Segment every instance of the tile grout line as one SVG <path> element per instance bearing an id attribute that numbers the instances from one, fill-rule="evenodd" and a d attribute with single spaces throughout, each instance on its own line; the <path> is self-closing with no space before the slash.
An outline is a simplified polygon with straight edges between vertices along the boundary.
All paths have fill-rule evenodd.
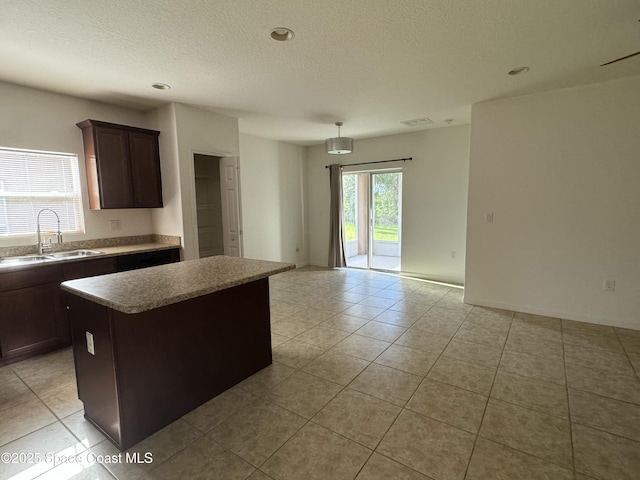
<path id="1" fill-rule="evenodd" d="M 342 385 L 322 377 L 315 375 L 312 373 L 306 372 L 302 369 L 311 363 L 315 360 L 320 356 L 326 353 L 332 349 L 336 345 L 341 342 L 337 342 L 336 344 L 330 346 L 321 354 L 310 361 L 306 363 L 300 367 L 292 367 L 298 372 L 304 373 L 315 377 L 320 379 L 324 381 L 328 381 L 337 385 L 342 388 L 321 408 L 309 419 L 307 419 L 299 414 L 291 410 L 286 407 L 273 402 L 265 396 L 264 400 L 288 411 L 305 419 L 305 423 L 292 435 L 261 464 L 257 469 L 264 473 L 260 468 L 265 464 L 282 449 L 285 445 L 289 443 L 291 439 L 301 431 L 305 427 L 310 423 L 326 429 L 332 433 L 338 435 L 343 438 L 347 440 L 370 450 L 370 452 L 367 458 L 355 476 L 357 476 L 362 469 L 367 463 L 373 454 L 375 450 L 368 447 L 333 430 L 317 423 L 313 420 L 317 415 L 321 411 L 332 401 L 339 395 L 346 390 L 348 386 L 353 380 L 353 379 L 346 385 Z M 352 307 L 347 307 L 344 309 L 334 313 L 328 318 L 315 325 L 291 338 L 292 339 L 297 337 L 301 335 L 312 328 L 323 324 L 329 321 L 346 310 Z M 352 355 L 344 354 L 360 360 L 368 361 L 368 364 L 354 379 L 367 368 L 373 363 L 373 361 L 359 358 L 360 357 L 353 357 Z M 266 394 L 278 385 L 286 380 L 286 378 L 271 387 L 264 392 Z M 343 339 L 341 341 L 352 336 L 356 331 L 347 333 L 350 333 Z M 383 400 L 376 397 L 372 397 L 378 400 Z M 361 319 L 363 320 L 367 320 L 367 323 L 371 321 L 367 319 Z M 383 353 L 382 351 L 376 358 Z M 318 346 L 314 344 L 310 344 L 310 345 Z M 385 311 L 389 308 L 382 310 Z M 399 415 L 402 410 L 397 414 Z M 359 316 L 354 318 L 360 318 Z M 304 343 L 308 343 L 301 340 Z M 369 396 L 371 395 L 365 394 Z"/>
<path id="2" fill-rule="evenodd" d="M 334 399 L 348 388 L 349 385 L 365 370 L 374 363 L 376 359 L 380 357 L 390 346 L 394 344 L 394 342 L 385 342 L 390 344 L 389 345 L 388 347 L 387 347 L 374 358 L 373 360 L 369 360 L 361 359 L 358 357 L 352 357 L 355 358 L 359 358 L 357 359 L 368 361 L 369 363 L 365 369 L 364 369 L 345 386 L 341 386 L 342 388 L 341 390 L 334 395 L 324 407 L 323 407 L 312 417 L 293 435 L 282 445 L 268 458 L 270 458 L 273 456 L 285 445 L 303 428 L 311 422 L 317 425 L 319 425 L 315 422 L 313 422 L 313 418 L 323 409 Z M 357 476 L 367 463 L 375 451 L 386 435 L 395 423 L 397 419 L 405 409 L 405 407 L 409 400 L 407 400 L 404 404 L 404 406 L 400 407 L 400 410 L 389 427 L 387 429 L 384 434 L 373 449 L 369 449 L 372 451 L 371 452 L 356 475 Z M 322 428 L 326 428 L 331 432 L 336 434 L 348 440 L 356 443 L 368 449 L 370 448 L 368 447 L 363 445 L 341 434 L 321 425 L 320 425 Z M 358 392 L 360 393 L 385 402 L 390 404 L 391 405 L 398 406 L 396 405 L 391 403 L 386 400 L 381 399 L 368 394 L 363 392 Z M 355 332 L 351 332 L 349 333 L 351 334 L 344 338 L 348 338 L 354 334 L 355 334 Z M 384 313 L 384 311 L 387 311 L 390 307 L 385 308 L 380 314 Z M 322 353 L 325 353 L 335 346 L 334 344 L 333 346 L 329 347 L 329 349 Z M 371 319 L 364 319 L 362 320 L 367 320 L 367 324 L 368 323 L 373 320 Z M 411 468 L 401 463 L 396 461 L 398 463 L 408 468 Z M 300 368 L 296 368 L 297 371 L 304 371 Z M 429 306 L 431 307 L 424 313 L 426 314 L 433 306 Z M 421 382 L 421 384 L 425 377 L 426 379 L 426 375 L 425 373 Z M 366 337 L 362 335 L 359 335 L 368 338 L 372 338 L 374 337 Z M 334 316 L 338 314 L 342 312 L 337 312 Z M 321 377 L 317 377 L 325 380 L 327 380 Z M 395 370 L 401 371 L 403 370 L 396 369 Z M 433 367 L 433 363 L 432 365 L 429 370 Z M 268 460 L 263 463 L 263 466 Z M 375 340 L 380 340 L 375 338 L 374 338 Z M 344 354 L 350 356 L 352 355 L 346 354 Z M 280 408 L 285 408 L 286 410 L 285 406 Z M 416 387 L 416 391 L 417 389 L 419 387 Z M 313 362 L 313 360 L 310 362 L 309 363 Z M 387 367 L 390 368 L 394 368 L 392 367 Z M 303 333 L 305 332 L 301 332 L 301 334 Z M 307 365 L 309 364 L 305 364 L 305 366 Z M 358 318 L 360 317 L 355 317 Z M 435 365 L 435 360 L 434 363 Z M 358 390 L 353 390 L 356 391 Z M 414 392 L 415 394 L 415 389 Z M 294 413 L 296 412 L 291 412 Z"/>
<path id="3" fill-rule="evenodd" d="M 539 457 L 530 453 L 524 452 L 523 451 L 516 448 L 501 444 L 500 442 L 495 442 L 494 440 L 490 440 L 498 444 L 502 445 L 506 447 L 522 453 L 526 455 L 531 457 L 540 459 L 541 460 L 558 466 L 565 469 L 568 468 L 564 465 L 556 464 L 556 463 Z M 503 402 L 509 404 L 522 408 L 524 408 L 531 411 L 538 413 L 544 414 L 546 413 L 544 412 L 540 412 L 529 407 L 517 404 L 514 404 L 510 402 L 505 401 Z M 409 411 L 417 414 L 426 418 L 428 418 L 433 419 L 432 418 L 427 415 L 424 415 L 418 412 L 413 412 L 413 410 L 407 408 L 406 406 L 409 402 L 410 400 L 405 403 L 405 404 L 400 413 L 405 410 L 409 410 Z M 450 341 L 452 341 L 455 336 L 460 329 L 464 324 L 468 318 L 471 312 L 471 310 L 466 316 L 464 321 L 462 322 L 460 326 L 452 336 Z M 488 400 L 492 397 L 490 397 L 495 381 L 495 378 L 498 372 L 501 361 L 497 363 L 499 364 L 496 368 L 496 372 L 494 375 L 494 382 L 492 382 L 492 388 L 487 399 Z M 549 383 L 553 384 L 554 383 L 552 382 L 546 382 L 543 380 L 531 377 L 530 377 L 523 376 L 516 373 L 514 374 L 523 378 L 533 378 L 534 380 L 538 380 L 543 382 L 545 383 Z M 433 366 L 442 355 L 443 351 L 444 353 L 444 348 L 441 353 L 436 359 L 436 360 L 429 370 L 430 371 Z M 459 428 L 444 422 L 440 421 L 442 420 L 432 419 L 435 420 L 450 426 L 454 428 Z M 463 389 L 463 390 L 472 392 L 473 393 L 478 393 L 463 388 L 461 387 L 454 386 L 454 387 Z M 566 418 L 561 417 L 548 413 L 545 414 L 547 414 L 551 416 L 556 416 L 557 418 L 566 419 Z M 382 353 L 372 361 L 368 361 L 371 363 L 369 364 L 374 363 L 377 358 L 385 352 L 382 352 Z M 513 322 L 514 317 L 512 317 L 510 321 L 510 329 Z M 427 373 L 423 378 L 422 382 L 421 383 L 427 378 L 428 372 Z M 505 349 L 503 345 L 503 349 L 501 355 L 501 359 Z M 537 356 L 535 357 L 548 359 L 547 357 Z M 395 461 L 408 468 L 411 468 L 397 461 Z M 388 367 L 391 368 L 401 371 L 403 371 L 394 367 Z M 420 317 L 421 318 L 428 313 L 428 311 Z M 567 388 L 566 384 L 562 386 L 567 390 Z M 396 419 L 392 424 L 392 426 L 394 425 L 397 419 L 397 416 Z M 386 435 L 390 429 L 392 427 L 389 427 L 389 428 L 385 434 Z M 476 443 L 477 441 L 477 437 L 480 435 L 476 434 Z M 566 381 L 566 370 L 565 372 L 565 383 Z M 443 383 L 447 384 L 444 382 L 437 382 L 439 383 Z M 486 411 L 487 405 L 486 407 L 485 405 L 485 413 Z M 413 393 L 411 399 L 415 393 L 416 392 Z M 372 397 L 377 399 L 379 398 L 377 397 Z M 380 444 L 382 440 L 378 443 L 378 445 Z M 475 441 L 474 443 L 474 450 L 475 448 Z M 472 343 L 478 343 L 476 342 L 469 342 Z M 465 361 L 461 360 L 459 360 L 463 362 Z M 462 429 L 460 429 L 464 431 L 466 430 Z M 471 363 L 469 362 L 464 362 L 467 363 Z M 506 341 L 505 339 L 505 343 L 506 345 Z M 394 344 L 396 343 L 392 343 L 392 345 Z M 563 353 L 564 355 L 564 351 L 563 349 Z M 353 358 L 357 358 L 359 357 L 355 357 Z M 472 450 L 472 454 L 473 456 L 473 452 Z M 564 343 L 563 346 L 564 348 Z M 564 364 L 563 367 L 564 369 Z M 504 400 L 499 400 L 502 401 Z M 488 401 L 487 403 L 488 406 Z M 483 416 L 484 418 L 484 413 Z"/>
<path id="4" fill-rule="evenodd" d="M 631 366 L 632 371 L 634 371 L 637 380 L 640 382 L 640 371 L 636 370 L 633 363 L 630 358 L 630 354 L 627 350 L 626 346 L 624 344 L 621 340 L 621 334 L 619 333 L 617 328 L 614 328 L 614 333 L 618 341 L 621 345 L 624 353 L 627 358 L 627 360 Z"/>
<path id="5" fill-rule="evenodd" d="M 569 470 L 566 466 L 544 458 L 538 456 L 529 452 L 524 451 L 509 445 L 507 445 L 496 440 L 480 436 L 478 431 L 478 437 L 482 438 L 497 444 L 501 445 L 510 449 L 550 464 L 555 465 L 564 469 L 570 471 L 575 475 L 575 464 L 573 470 Z M 560 417 L 550 414 L 538 411 L 526 406 L 516 404 L 493 397 L 490 396 L 489 399 L 493 398 L 501 402 L 521 408 L 537 413 L 552 416 L 556 418 L 560 418 L 564 420 L 567 420 L 571 429 L 571 422 L 569 418 L 564 419 Z M 572 459 L 574 459 L 573 450 L 573 443 L 571 440 L 572 448 Z M 565 384 L 564 388 L 568 393 L 568 388 Z M 492 384 L 492 388 L 490 394 L 492 393 L 494 384 Z M 496 377 L 498 372 L 496 371 Z M 541 358 L 546 358 L 544 357 L 538 357 Z M 566 371 L 565 376 L 566 378 Z M 495 377 L 494 382 L 495 384 Z M 568 409 L 569 411 L 569 404 Z M 483 419 L 484 421 L 484 414 Z M 515 321 L 515 315 L 514 318 Z M 485 411 L 486 414 L 486 408 Z"/>
<path id="6" fill-rule="evenodd" d="M 569 395 L 569 383 L 566 365 L 567 365 L 565 344 L 564 339 L 565 329 L 562 321 L 560 322 L 561 332 L 561 339 L 563 355 L 563 367 L 565 374 L 565 379 L 566 385 L 565 389 L 568 412 L 569 436 L 571 448 L 573 471 L 575 476 L 577 471 L 576 466 L 576 457 L 574 441 L 573 430 L 572 410 Z"/>
<path id="7" fill-rule="evenodd" d="M 18 372 L 12 369 L 13 372 L 44 406 L 49 410 L 56 420 L 33 431 L 27 434 L 17 438 L 6 444 L 7 445 L 13 442 L 44 429 L 58 422 L 71 436 L 74 439 L 83 447 L 83 452 L 89 452 L 92 447 L 85 447 L 81 439 L 76 436 L 74 432 L 70 429 L 36 393 L 23 379 Z M 117 480 L 117 476 L 111 472 L 108 468 L 101 464 L 100 464 L 107 472 Z M 52 468 L 40 474 L 36 478 L 43 476 L 57 467 L 53 466 Z M 99 445 L 103 441 L 109 441 L 105 439 L 98 443 Z M 70 415 L 76 414 L 75 412 Z"/>
<path id="8" fill-rule="evenodd" d="M 270 455 L 266 458 L 267 459 L 255 468 L 266 474 L 266 472 L 262 471 L 261 468 L 263 466 L 272 458 L 300 432 L 304 428 L 310 423 L 312 419 L 318 412 L 309 419 L 303 416 L 298 413 L 294 412 L 288 408 L 277 404 L 268 399 L 265 394 L 265 396 L 262 400 L 272 404 L 279 408 L 281 408 L 290 412 L 305 420 L 305 423 L 303 424 L 285 441 Z M 330 402 L 346 388 L 340 385 L 343 388 L 333 396 L 327 403 L 328 404 Z M 285 379 L 283 381 L 279 382 L 275 385 L 264 392 L 266 394 L 270 390 L 271 390 L 276 386 L 283 382 Z M 300 372 L 305 373 L 299 368 L 295 368 L 296 372 Z M 337 433 L 329 429 L 326 429 L 333 433 Z M 248 463 L 253 466 L 251 463 L 246 460 L 244 460 Z M 288 378 L 295 374 L 295 373 L 286 378 Z M 314 421 L 314 425 L 318 425 Z M 327 428 L 322 426 L 321 426 L 323 428 Z M 250 402 L 253 403 L 255 402 Z"/>
<path id="9" fill-rule="evenodd" d="M 412 394 L 402 407 L 400 412 L 386 431 L 382 438 L 376 447 L 376 452 L 378 447 L 382 442 L 393 426 L 396 425 L 398 419 L 402 413 L 406 410 L 412 413 L 417 414 L 429 419 L 437 421 L 446 425 L 448 425 L 446 422 L 442 422 L 409 409 L 407 409 L 407 406 L 411 400 L 415 395 L 415 393 L 420 387 L 427 378 L 430 372 L 433 367 L 442 356 L 444 352 L 449 344 L 453 339 L 468 317 L 472 310 L 465 315 L 465 319 L 460 325 L 447 344 L 436 358 L 418 386 L 414 390 Z M 414 469 L 405 464 L 395 459 L 391 459 L 394 461 L 412 470 Z M 472 450 L 467 467 L 468 468 L 473 450 Z M 434 307 L 432 306 L 425 314 Z M 451 425 L 450 426 L 454 428 L 458 428 Z M 381 352 L 376 359 L 382 354 Z M 474 447 L 475 445 L 475 439 L 474 441 Z M 424 474 L 422 475 L 429 476 Z M 459 429 L 463 431 L 465 430 Z M 466 469 L 465 474 L 466 476 Z"/>
<path id="10" fill-rule="evenodd" d="M 503 347 L 501 353 L 496 370 L 493 376 L 492 382 L 487 397 L 487 401 L 484 408 L 478 431 L 475 436 L 474 441 L 464 474 L 464 478 L 467 477 L 473 456 L 474 455 L 478 440 L 478 438 L 485 438 L 480 436 L 480 432 L 482 427 L 493 389 L 503 355 L 504 355 L 505 347 Z M 509 334 L 511 330 L 515 313 L 511 316 L 511 324 L 510 322 L 509 332 L 507 332 L 507 339 L 505 339 L 505 346 L 508 339 Z"/>
<path id="11" fill-rule="evenodd" d="M 569 389 L 593 395 L 608 400 L 616 401 L 630 405 L 635 406 L 640 408 L 640 404 L 608 396 L 582 389 L 573 387 L 569 387 L 567 377 L 567 400 L 569 409 L 570 427 L 572 448 L 572 452 L 574 456 L 574 471 L 578 472 L 575 466 L 575 454 L 573 444 L 573 424 L 579 425 L 620 438 L 640 444 L 640 441 L 629 437 L 600 428 L 595 427 L 591 425 L 587 425 L 578 421 L 574 421 L 571 417 L 571 404 L 569 400 Z M 596 370 L 606 373 L 612 373 L 601 370 L 594 368 Z M 624 352 L 629 362 L 628 355 L 625 350 Z M 617 337 L 618 333 L 614 330 Z M 564 327 L 562 331 L 564 335 Z M 565 365 L 567 363 L 565 357 Z M 566 375 L 566 367 L 565 369 L 565 377 Z"/>
<path id="12" fill-rule="evenodd" d="M 384 438 L 388 433 L 392 426 L 396 424 L 398 417 L 406 410 L 410 412 L 414 412 L 406 407 L 409 402 L 415 395 L 415 393 L 422 383 L 426 380 L 429 373 L 437 362 L 443 355 L 444 351 L 455 337 L 466 322 L 468 320 L 469 316 L 473 310 L 473 309 L 466 314 L 465 319 L 458 328 L 445 347 L 436 358 L 429 368 L 426 374 L 422 376 L 422 379 L 420 383 L 413 392 L 410 397 L 408 401 L 404 402 L 404 406 L 400 407 L 399 413 L 391 423 L 391 426 L 389 427 L 373 449 L 371 449 L 364 445 L 362 446 L 372 451 L 370 452 L 356 476 L 359 474 L 369 461 L 380 444 L 384 439 Z M 262 463 L 261 467 L 262 466 L 285 445 L 289 443 L 294 436 L 298 434 L 298 432 L 307 426 L 311 423 L 318 425 L 313 419 L 323 409 L 330 403 L 339 395 L 343 393 L 348 387 L 351 382 L 345 386 L 337 383 L 341 388 L 325 405 L 309 419 L 302 417 L 305 421 L 303 425 L 292 435 L 266 460 Z M 489 400 L 491 399 L 491 395 L 495 385 L 495 381 L 500 370 L 500 365 L 503 358 L 504 354 L 507 349 L 505 348 L 506 340 L 504 344 L 503 344 L 499 362 L 494 374 L 489 393 L 487 399 L 487 403 L 485 406 L 483 414 L 480 425 L 482 425 L 483 420 L 487 410 Z M 566 355 L 565 343 L 561 342 L 563 345 L 563 356 L 562 354 L 563 361 L 564 373 L 565 383 L 564 387 L 567 395 L 567 401 L 569 409 L 569 414 L 571 415 L 569 402 L 568 397 L 569 393 L 569 389 L 567 381 Z M 301 367 L 288 367 L 293 369 L 293 375 L 297 372 L 301 372 L 305 373 L 309 375 L 315 376 L 325 381 L 328 381 L 332 383 L 336 383 L 331 380 L 321 377 L 315 375 L 307 372 L 304 372 L 303 369 L 307 365 L 314 361 L 317 357 L 316 357 L 308 363 Z M 372 360 L 363 360 L 368 362 L 367 369 L 371 364 L 375 363 L 378 358 L 386 352 L 391 345 L 396 345 L 395 340 L 392 342 L 387 342 L 391 344 L 387 347 Z M 261 397 L 270 403 L 273 403 L 265 398 L 269 391 L 275 388 L 290 377 L 290 374 L 289 376 L 279 381 L 270 388 L 261 394 Z M 469 468 L 470 462 L 473 456 L 476 445 L 479 435 L 479 431 L 475 435 L 474 445 L 471 451 L 471 454 L 469 458 L 469 462 L 467 464 L 467 471 L 464 473 L 466 474 Z M 337 432 L 335 432 L 331 429 L 327 427 L 320 425 L 320 426 L 337 435 L 357 444 L 362 445 L 361 443 L 351 439 Z M 325 320 L 315 325 L 306 331 L 321 325 L 325 323 L 336 316 L 340 314 L 340 312 L 336 312 L 337 313 L 332 313 L 332 316 Z M 507 448 L 512 449 L 515 451 L 520 452 L 528 456 L 535 458 L 540 458 L 535 455 L 516 449 L 518 448 L 511 447 L 507 445 L 503 445 Z M 394 405 L 386 400 L 380 399 L 377 397 L 370 395 L 366 393 L 360 392 L 361 393 L 375 399 L 383 401 L 392 405 Z M 154 471 L 166 462 L 175 456 L 178 452 L 177 452 L 168 458 L 161 464 L 157 467 L 151 470 Z M 312 284 L 314 285 L 309 284 L 307 290 L 316 286 L 321 286 L 322 282 L 318 281 L 319 282 Z M 572 447 L 573 465 L 573 469 L 575 473 L 575 455 L 573 452 L 573 438 L 572 441 Z M 416 471 L 410 467 L 404 464 L 393 459 L 390 460 L 399 464 L 414 471 Z M 510 332 L 513 324 L 514 318 L 513 312 L 511 318 L 511 323 L 509 327 Z M 395 367 L 385 366 L 387 367 L 401 372 L 405 372 L 404 371 Z M 569 416 L 570 434 L 571 436 L 571 428 L 573 424 L 570 416 Z M 330 351 L 333 346 L 331 346 L 320 355 L 322 355 Z M 232 452 L 224 447 L 223 448 L 239 458 L 242 458 Z M 287 341 L 296 337 L 302 335 L 303 332 L 299 334 L 286 340 Z M 56 414 L 45 404 L 49 410 L 53 413 L 54 417 L 58 418 Z M 59 422 L 62 423 L 65 428 L 69 429 L 62 421 L 62 419 L 58 419 Z M 416 414 L 430 418 L 432 418 L 427 415 L 423 415 L 415 411 Z M 516 406 L 530 410 L 533 410 L 529 408 L 519 405 Z M 376 316 L 374 319 L 366 319 L 367 322 L 375 321 Z M 347 338 L 356 332 L 348 332 Z M 541 459 L 542 460 L 549 463 L 554 464 L 554 462 L 550 462 L 549 460 Z M 624 349 L 624 353 L 628 360 L 629 356 Z M 283 409 L 288 410 L 286 407 L 281 407 L 280 405 L 274 404 Z M 427 311 L 428 312 L 435 306 L 431 305 Z M 319 308 L 312 305 L 306 308 Z M 384 309 L 384 312 L 388 311 L 392 307 L 387 307 L 389 308 Z M 592 395 L 597 395 L 604 398 L 612 398 L 610 397 L 606 397 L 596 394 Z M 563 329 L 561 325 L 561 339 L 562 338 Z M 640 374 L 634 370 L 636 377 Z M 196 440 L 193 441 L 187 446 L 191 446 Z M 258 396 L 254 392 L 248 391 L 252 394 Z M 386 458 L 390 458 L 383 455 L 378 452 L 376 452 Z M 540 357 L 533 355 L 537 358 L 547 358 L 545 357 Z M 258 470 L 263 471 L 258 467 L 254 467 Z M 299 293 L 302 295 L 306 295 L 308 293 Z M 302 415 L 292 412 L 300 417 Z M 420 317 L 421 319 L 426 313 L 426 312 Z M 35 396 L 41 401 L 42 401 L 37 395 Z M 74 438 L 75 436 L 72 431 L 71 433 Z M 495 443 L 502 445 L 499 441 Z M 250 462 L 246 462 L 250 465 L 253 466 Z M 373 297 L 376 295 L 371 295 L 368 297 Z M 363 370 L 354 378 L 356 378 L 360 374 Z M 621 400 L 620 400 L 614 399 L 614 400 L 625 402 Z M 568 468 L 565 466 L 560 466 L 563 468 Z M 343 355 L 352 356 L 349 354 L 345 354 Z M 25 383 L 19 376 L 18 378 Z M 436 379 L 431 381 L 438 382 Z M 462 387 L 453 386 L 457 388 L 461 388 Z M 297 313 L 292 315 L 293 318 Z M 513 374 L 520 376 L 520 375 L 516 373 Z M 545 380 L 537 379 L 544 382 Z M 629 404 L 636 405 L 629 402 L 624 403 L 631 403 Z M 415 322 L 410 326 L 412 326 L 417 322 Z M 460 360 L 458 361 L 464 362 L 464 360 Z M 376 338 L 374 337 L 366 337 L 369 338 Z M 435 420 L 440 422 L 440 420 L 434 419 Z M 451 426 L 454 428 L 459 428 L 457 427 Z M 184 448 L 181 450 L 179 451 L 184 451 Z M 531 378 L 529 377 L 523 377 L 524 378 Z M 347 309 L 343 309 L 342 312 Z M 409 329 L 405 327 L 401 328 Z M 476 343 L 475 341 L 470 343 Z M 358 358 L 357 356 L 352 358 Z M 471 361 L 466 363 L 472 363 Z M 410 371 L 405 373 L 411 373 Z M 443 381 L 438 383 L 444 383 Z M 546 383 L 552 383 L 551 381 Z M 510 403 L 509 401 L 504 403 Z M 587 428 L 593 428 L 592 426 Z M 620 438 L 626 438 L 625 436 Z M 616 332 L 617 336 L 619 334 Z M 406 348 L 411 348 L 410 346 Z M 240 388 L 247 391 L 241 387 Z M 472 393 L 477 393 L 476 391 Z M 516 405 L 515 403 L 511 405 Z M 609 431 L 605 433 L 610 433 Z M 611 435 L 616 435 L 615 433 Z M 109 471 L 110 475 L 112 473 Z M 424 351 L 419 349 L 417 350 Z M 587 392 L 591 394 L 591 392 Z M 354 285 L 357 286 L 358 284 Z M 397 284 L 391 284 L 396 285 Z M 508 339 L 508 333 L 507 336 Z M 447 422 L 441 422 L 446 423 Z M 387 288 L 383 289 L 384 290 Z M 349 302 L 344 302 L 347 303 Z M 351 307 L 346 307 L 349 308 Z M 357 318 L 359 317 L 354 317 Z M 338 330 L 340 329 L 335 329 Z M 305 343 L 307 342 L 302 342 Z M 411 374 L 414 375 L 416 374 Z M 465 390 L 467 389 L 462 389 Z M 537 412 L 540 413 L 542 412 Z M 41 427 L 44 428 L 46 427 Z M 594 429 L 597 430 L 599 429 Z M 198 437 L 201 438 L 203 437 Z"/>
<path id="13" fill-rule="evenodd" d="M 62 421 L 53 411 L 38 395 L 24 380 L 16 371 L 12 369 L 12 370 L 17 377 L 24 385 L 34 396 L 53 416 L 55 420 L 52 422 L 42 426 L 39 428 L 26 434 L 16 438 L 6 443 L 3 447 L 13 442 L 23 438 L 31 434 L 39 431 L 55 423 L 60 423 L 76 440 L 77 438 L 67 427 Z M 34 400 L 31 399 L 13 406 L 15 407 Z"/>
<path id="14" fill-rule="evenodd" d="M 563 350 L 562 361 L 563 359 L 563 368 L 565 383 L 566 384 L 562 385 L 568 395 L 567 375 L 566 368 L 566 360 L 565 343 L 561 341 Z M 548 382 L 546 378 L 542 379 L 534 377 L 531 377 L 521 376 L 524 378 L 533 378 L 534 380 L 538 380 L 543 382 L 555 384 L 557 385 L 557 383 L 552 382 Z M 534 354 L 530 354 L 528 355 L 532 355 L 536 358 L 542 358 L 548 360 L 549 360 L 549 358 L 545 356 L 541 356 Z M 521 452 L 524 454 L 528 456 L 530 456 L 534 458 L 540 458 L 525 452 Z M 501 361 L 505 351 L 505 350 L 510 351 L 512 350 L 508 349 L 505 349 L 503 345 L 502 355 L 501 356 Z M 494 376 L 494 381 L 492 384 L 491 392 L 488 394 L 491 395 L 494 386 L 495 380 L 495 374 Z M 497 376 L 497 372 L 500 368 L 500 361 L 496 370 L 496 374 Z M 572 454 L 574 461 L 574 472 L 575 470 L 575 456 L 573 456 L 573 451 Z M 565 469 L 568 468 L 564 465 L 557 465 Z M 520 407 L 525 408 L 529 410 L 533 410 L 532 409 L 518 405 Z M 547 460 L 541 459 L 541 460 L 554 464 L 554 462 L 550 462 Z M 624 353 L 628 356 L 628 352 L 627 354 L 626 350 L 622 353 Z M 630 404 L 632 405 L 636 405 L 629 402 L 625 402 Z M 519 374 L 515 373 L 514 372 L 515 375 L 520 376 Z M 512 448 L 514 447 L 505 446 L 508 448 Z M 513 318 L 515 317 L 512 317 L 512 325 L 513 323 Z M 570 425 L 573 422 L 569 421 Z M 519 449 L 515 449 L 516 452 Z M 637 371 L 635 374 L 638 375 Z M 606 398 L 611 398 L 609 397 L 603 397 Z M 562 329 L 561 328 L 561 333 L 562 333 Z M 509 403 L 511 402 L 507 402 L 505 403 Z M 390 367 L 393 368 L 395 367 Z M 568 399 L 567 402 L 568 404 Z M 485 410 L 486 412 L 486 407 Z M 537 412 L 540 413 L 542 412 Z M 624 438 L 626 437 L 621 437 Z"/>

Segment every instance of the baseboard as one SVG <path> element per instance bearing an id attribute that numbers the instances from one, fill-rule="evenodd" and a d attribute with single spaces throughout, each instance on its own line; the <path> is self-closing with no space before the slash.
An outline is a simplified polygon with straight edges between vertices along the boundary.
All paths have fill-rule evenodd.
<path id="1" fill-rule="evenodd" d="M 397 273 L 403 277 L 417 278 L 415 279 L 425 280 L 437 283 L 442 283 L 451 286 L 459 288 L 463 288 L 463 283 L 461 283 L 459 279 L 454 277 L 440 275 L 438 276 L 434 276 L 426 274 L 404 271 L 402 271 Z"/>
<path id="2" fill-rule="evenodd" d="M 541 308 L 534 306 L 528 306 L 516 305 L 488 300 L 475 300 L 469 297 L 465 294 L 463 297 L 463 303 L 467 304 L 507 310 L 518 312 L 576 321 L 629 329 L 640 330 L 640 325 L 614 319 L 604 318 L 592 315 Z"/>

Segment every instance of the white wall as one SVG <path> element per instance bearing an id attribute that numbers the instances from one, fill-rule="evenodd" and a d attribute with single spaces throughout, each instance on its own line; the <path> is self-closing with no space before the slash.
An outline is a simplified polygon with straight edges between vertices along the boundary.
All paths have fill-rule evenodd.
<path id="1" fill-rule="evenodd" d="M 329 220 L 329 189 L 328 170 L 324 166 L 333 163 L 343 164 L 412 157 L 413 161 L 404 163 L 403 196 L 402 271 L 433 279 L 458 283 L 464 283 L 466 206 L 467 202 L 469 126 L 457 126 L 368 139 L 355 139 L 354 154 L 339 156 L 325 154 L 324 145 L 308 146 L 308 179 L 310 263 L 314 265 L 326 266 L 328 262 Z M 452 251 L 456 251 L 456 259 L 451 258 Z"/>
<path id="2" fill-rule="evenodd" d="M 148 113 L 149 127 L 160 131 L 159 142 L 162 181 L 163 209 L 152 209 L 153 233 L 184 238 L 182 215 L 182 207 L 180 183 L 179 158 L 176 121 L 174 104 L 169 104 Z"/>
<path id="3" fill-rule="evenodd" d="M 566 318 L 640 329 L 640 77 L 621 80 L 475 105 L 472 110 L 465 302 Z M 616 292 L 603 292 L 604 278 L 616 278 Z M 484 223 L 484 215 L 493 211 L 494 223 Z"/>
<path id="4" fill-rule="evenodd" d="M 86 240 L 100 238 L 148 234 L 152 232 L 151 209 L 130 209 L 91 211 L 89 207 L 81 130 L 75 124 L 88 118 L 110 122 L 136 126 L 146 127 L 144 116 L 141 112 L 97 102 L 6 83 L 0 81 L 0 146 L 14 148 L 71 153 L 78 154 L 85 221 L 86 235 L 64 235 L 66 241 Z M 31 236 L 0 240 L 0 246 L 36 244 L 35 235 Z M 114 231 L 110 229 L 110 219 L 119 219 L 121 223 L 121 230 Z"/>
<path id="5" fill-rule="evenodd" d="M 308 264 L 308 244 L 305 229 L 305 199 L 304 180 L 306 176 L 306 166 L 303 147 L 253 136 L 240 134 L 241 183 L 243 214 L 244 257 L 293 263 L 299 266 Z"/>
<path id="6" fill-rule="evenodd" d="M 197 223 L 195 196 L 195 173 L 193 159 L 193 153 L 211 154 L 218 156 L 239 156 L 239 146 L 238 119 L 196 107 L 182 104 L 174 104 L 176 132 L 177 132 L 178 166 L 182 216 L 184 260 L 198 258 Z M 240 164 L 240 177 L 242 177 L 242 164 Z"/>

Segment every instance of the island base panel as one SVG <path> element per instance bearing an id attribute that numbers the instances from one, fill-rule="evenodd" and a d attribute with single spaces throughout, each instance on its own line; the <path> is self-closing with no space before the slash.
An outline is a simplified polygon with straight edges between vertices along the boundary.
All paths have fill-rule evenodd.
<path id="1" fill-rule="evenodd" d="M 109 317 L 109 309 L 68 294 L 68 300 L 72 321 L 72 341 L 78 393 L 79 398 L 83 401 L 85 417 L 94 424 L 116 445 L 121 442 L 117 392 Z M 91 355 L 88 351 L 85 331 L 93 334 L 95 355 Z"/>
<path id="2" fill-rule="evenodd" d="M 85 416 L 100 428 L 120 450 L 125 450 L 210 399 L 270 364 L 272 360 L 270 332 L 268 278 L 256 281 L 137 314 L 125 314 L 69 294 L 79 395 L 85 406 Z M 86 331 L 94 334 L 95 356 L 87 352 Z"/>

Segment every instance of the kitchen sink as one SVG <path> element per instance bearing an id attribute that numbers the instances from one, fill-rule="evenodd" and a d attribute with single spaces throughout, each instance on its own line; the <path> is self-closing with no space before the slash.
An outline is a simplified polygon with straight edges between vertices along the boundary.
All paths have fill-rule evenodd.
<path id="1" fill-rule="evenodd" d="M 21 256 L 0 258 L 0 267 L 5 266 L 14 266 L 24 264 L 29 264 L 51 260 L 47 256 L 41 255 L 28 255 L 26 256 Z"/>
<path id="2" fill-rule="evenodd" d="M 73 250 L 75 251 L 59 252 L 41 255 L 30 255 L 0 258 L 0 268 L 4 267 L 19 266 L 26 266 L 44 262 L 88 257 L 102 254 L 102 252 L 91 250 Z"/>
<path id="3" fill-rule="evenodd" d="M 51 259 L 65 259 L 85 257 L 91 256 L 98 255 L 102 254 L 102 252 L 91 250 L 77 250 L 73 251 L 52 253 L 44 256 Z"/>

